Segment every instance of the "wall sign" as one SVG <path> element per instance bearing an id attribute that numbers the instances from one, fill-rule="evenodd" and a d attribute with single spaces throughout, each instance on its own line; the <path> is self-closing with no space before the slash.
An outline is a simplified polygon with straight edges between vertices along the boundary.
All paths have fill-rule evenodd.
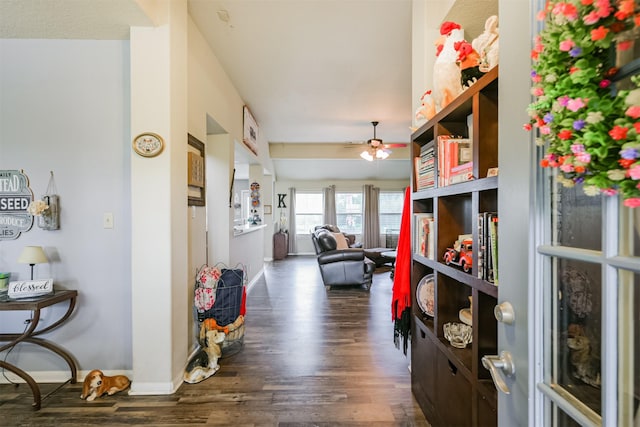
<path id="1" fill-rule="evenodd" d="M 29 205 L 33 200 L 33 194 L 28 185 L 28 178 L 21 171 L 15 170 L 0 170 L 0 240 L 7 240 L 16 239 L 21 233 L 30 230 L 33 224 L 33 216 L 28 213 L 27 209 Z"/>

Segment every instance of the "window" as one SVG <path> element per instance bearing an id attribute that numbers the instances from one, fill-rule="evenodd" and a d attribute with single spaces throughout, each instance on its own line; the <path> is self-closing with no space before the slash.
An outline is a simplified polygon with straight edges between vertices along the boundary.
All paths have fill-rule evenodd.
<path id="1" fill-rule="evenodd" d="M 355 234 L 362 234 L 363 198 L 363 194 L 359 192 L 357 193 L 336 193 L 336 209 L 337 225 L 341 232 Z"/>
<path id="2" fill-rule="evenodd" d="M 379 197 L 379 212 L 380 234 L 390 234 L 395 235 L 399 234 L 404 197 L 403 191 L 394 191 L 392 192 L 380 192 Z"/>
<path id="3" fill-rule="evenodd" d="M 323 196 L 321 192 L 302 192 L 298 191 L 296 194 L 295 206 L 296 214 L 296 234 L 307 234 L 317 226 L 323 224 Z"/>

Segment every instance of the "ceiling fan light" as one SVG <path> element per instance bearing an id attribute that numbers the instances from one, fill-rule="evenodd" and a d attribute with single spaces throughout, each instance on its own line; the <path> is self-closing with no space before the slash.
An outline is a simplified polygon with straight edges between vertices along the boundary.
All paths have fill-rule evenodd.
<path id="1" fill-rule="evenodd" d="M 379 159 L 383 160 L 387 158 L 389 155 L 389 154 L 386 150 L 380 149 L 376 151 L 376 158 Z"/>
<path id="2" fill-rule="evenodd" d="M 360 157 L 368 161 L 373 161 L 373 157 L 371 154 L 367 149 L 360 154 Z"/>

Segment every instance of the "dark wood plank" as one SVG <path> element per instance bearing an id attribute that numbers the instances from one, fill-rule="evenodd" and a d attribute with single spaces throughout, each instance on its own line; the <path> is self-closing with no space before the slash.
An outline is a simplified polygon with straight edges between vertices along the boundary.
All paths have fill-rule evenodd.
<path id="1" fill-rule="evenodd" d="M 168 396 L 132 396 L 122 393 L 88 402 L 80 400 L 81 384 L 69 384 L 44 401 L 40 411 L 32 411 L 30 404 L 30 389 L 25 385 L 0 385 L 0 424 L 9 426 L 28 425 L 40 426 L 135 425 L 175 426 L 192 425 L 232 426 L 429 426 L 412 395 L 408 359 L 394 346 L 390 307 L 392 287 L 388 267 L 377 268 L 371 291 L 356 287 L 335 288 L 327 292 L 322 283 L 315 258 L 298 256 L 272 262 L 265 268 L 265 277 L 256 283 L 247 298 L 246 330 L 243 350 L 220 360 L 221 370 L 200 384 L 183 384 L 175 394 Z M 58 385 L 44 384 L 44 393 Z"/>

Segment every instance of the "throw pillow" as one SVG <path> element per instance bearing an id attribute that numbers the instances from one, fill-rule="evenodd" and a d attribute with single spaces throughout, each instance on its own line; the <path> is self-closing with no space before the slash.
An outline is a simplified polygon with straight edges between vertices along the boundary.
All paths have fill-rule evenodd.
<path id="1" fill-rule="evenodd" d="M 336 249 L 340 250 L 341 249 L 347 249 L 349 248 L 347 240 L 345 236 L 341 233 L 332 233 L 336 240 L 336 245 L 337 243 Z"/>

